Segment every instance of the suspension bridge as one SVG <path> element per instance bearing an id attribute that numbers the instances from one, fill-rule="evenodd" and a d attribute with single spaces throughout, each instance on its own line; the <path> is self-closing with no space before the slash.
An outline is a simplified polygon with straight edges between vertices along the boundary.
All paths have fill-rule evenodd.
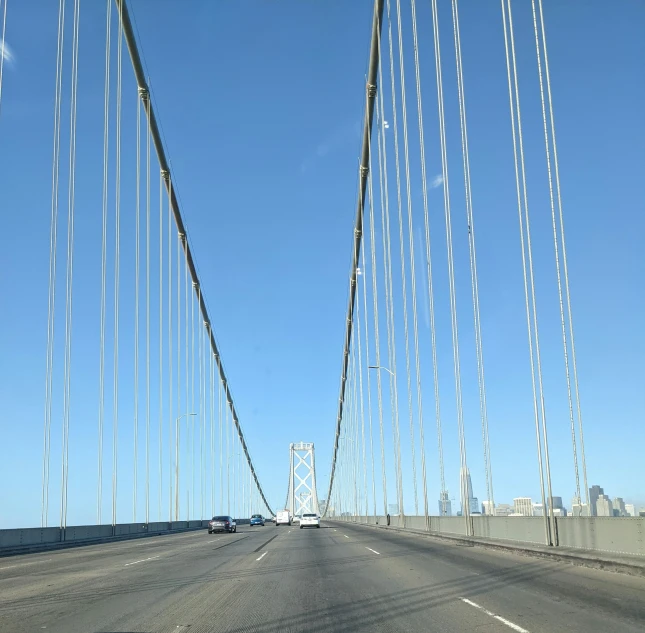
<path id="1" fill-rule="evenodd" d="M 643 262 L 637 228 L 613 234 L 613 265 L 583 224 L 566 191 L 580 181 L 585 149 L 561 141 L 558 113 L 561 57 L 547 47 L 554 19 L 565 20 L 567 10 L 547 0 L 476 3 L 454 0 L 378 0 L 329 12 L 363 17 L 359 47 L 366 73 L 354 78 L 357 106 L 355 170 L 345 175 L 357 188 L 339 216 L 350 255 L 348 276 L 337 280 L 348 302 L 334 306 L 340 366 L 338 391 L 326 396 L 333 412 L 323 425 L 305 422 L 291 438 L 273 421 L 279 451 L 256 421 L 244 421 L 253 385 L 234 385 L 245 372 L 226 370 L 240 343 L 216 337 L 218 321 L 246 289 L 233 282 L 222 293 L 219 279 L 235 278 L 238 260 L 213 275 L 194 239 L 206 229 L 194 221 L 174 168 L 188 157 L 171 155 L 154 73 L 147 64 L 138 2 L 61 0 L 43 13 L 42 33 L 51 56 L 53 98 L 46 125 L 11 89 L 20 56 L 13 50 L 12 2 L 0 0 L 0 197 L 9 241 L 3 260 L 2 433 L 0 452 L 0 628 L 13 631 L 279 631 L 469 630 L 485 624 L 495 631 L 638 631 L 645 620 L 645 504 L 642 461 L 634 450 L 644 438 L 641 367 Z M 610 497 L 599 484 L 609 471 L 600 434 L 613 432 L 625 444 L 625 464 L 614 465 L 633 487 Z M 323 531 L 265 530 L 247 525 L 252 513 L 271 519 L 280 510 L 321 515 Z M 617 272 L 612 308 L 576 309 L 577 288 L 601 284 L 603 266 Z M 52 159 L 47 163 L 4 152 L 42 133 Z M 590 352 L 589 340 L 605 336 L 621 347 L 621 368 Z M 238 522 L 236 534 L 204 536 L 210 518 L 222 515 Z M 628 42 L 645 14 L 632 6 L 618 22 Z M 47 188 L 47 208 L 29 196 L 30 180 Z M 584 240 L 603 262 L 594 270 L 583 264 Z M 598 406 L 599 399 L 621 401 L 611 430 L 606 426 L 613 405 Z M 228 235 L 241 259 L 246 257 L 244 235 Z M 616 317 L 606 331 L 589 334 L 608 313 Z M 318 159 L 340 143 L 335 136 L 316 149 Z M 298 391 L 281 375 L 282 402 Z M 599 395 L 614 373 L 624 384 Z M 214 186 L 209 208 L 224 217 Z M 32 268 L 40 267 L 41 288 L 29 282 Z M 311 407 L 299 419 L 321 419 Z M 165 17 L 191 10 L 186 2 Z M 240 128 L 237 141 L 253 146 Z M 606 46 L 619 46 L 611 29 Z"/>

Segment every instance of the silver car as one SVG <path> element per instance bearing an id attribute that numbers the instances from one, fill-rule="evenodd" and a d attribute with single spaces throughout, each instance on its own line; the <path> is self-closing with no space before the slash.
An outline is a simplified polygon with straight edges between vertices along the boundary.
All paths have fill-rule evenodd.
<path id="1" fill-rule="evenodd" d="M 228 516 L 216 516 L 208 523 L 208 533 L 211 534 L 215 532 L 221 532 L 236 533 L 236 523 L 232 517 Z"/>

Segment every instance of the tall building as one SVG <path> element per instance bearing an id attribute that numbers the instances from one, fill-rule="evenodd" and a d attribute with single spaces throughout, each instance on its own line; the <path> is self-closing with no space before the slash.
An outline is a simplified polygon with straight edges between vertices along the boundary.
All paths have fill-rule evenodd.
<path id="1" fill-rule="evenodd" d="M 533 503 L 533 512 L 532 516 L 544 516 L 544 507 L 542 503 Z"/>
<path id="2" fill-rule="evenodd" d="M 447 490 L 445 490 L 440 493 L 440 498 L 438 502 L 439 514 L 441 516 L 452 516 L 451 506 L 451 502 L 449 498 L 449 494 Z"/>
<path id="3" fill-rule="evenodd" d="M 562 497 L 558 496 L 554 496 L 550 499 L 552 499 L 553 507 L 554 511 L 556 509 L 562 509 L 564 508 L 562 500 Z"/>
<path id="4" fill-rule="evenodd" d="M 636 510 L 634 504 L 625 504 L 625 510 L 626 516 L 630 516 L 633 517 L 637 516 Z"/>
<path id="5" fill-rule="evenodd" d="M 626 511 L 626 505 L 623 499 L 619 497 L 613 498 L 612 504 L 614 516 L 627 516 Z"/>
<path id="6" fill-rule="evenodd" d="M 572 509 L 571 513 L 573 517 L 580 516 L 590 516 L 589 509 L 586 504 L 581 503 L 580 498 L 575 495 L 572 500 Z"/>
<path id="7" fill-rule="evenodd" d="M 596 509 L 596 503 L 600 495 L 604 495 L 604 489 L 597 485 L 593 485 L 589 490 L 590 508 L 591 512 L 591 516 L 598 516 Z"/>
<path id="8" fill-rule="evenodd" d="M 526 516 L 533 516 L 533 503 L 531 497 L 521 497 L 517 498 L 514 498 L 514 513 L 519 515 Z"/>
<path id="9" fill-rule="evenodd" d="M 613 510 L 612 503 L 609 497 L 604 494 L 600 494 L 596 501 L 596 512 L 595 516 L 613 516 Z"/>
<path id="10" fill-rule="evenodd" d="M 513 507 L 508 504 L 498 504 L 494 511 L 495 515 L 498 516 L 509 516 L 513 511 Z"/>
<path id="11" fill-rule="evenodd" d="M 470 474 L 468 468 L 462 468 L 460 472 L 460 478 L 462 502 L 462 513 L 463 511 L 463 504 L 466 503 L 470 513 L 479 513 L 480 511 L 478 498 L 473 495 L 472 483 Z"/>
<path id="12" fill-rule="evenodd" d="M 482 504 L 482 514 L 484 515 L 488 515 L 490 516 L 495 515 L 495 508 L 494 503 L 487 501 L 483 501 Z"/>

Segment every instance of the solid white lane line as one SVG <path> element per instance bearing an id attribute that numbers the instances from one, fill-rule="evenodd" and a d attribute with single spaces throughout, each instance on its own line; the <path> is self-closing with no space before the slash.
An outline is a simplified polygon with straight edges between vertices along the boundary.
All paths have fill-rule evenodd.
<path id="1" fill-rule="evenodd" d="M 125 564 L 124 566 L 128 566 L 156 559 L 160 558 L 160 556 L 156 556 L 145 559 L 143 559 Z"/>
<path id="2" fill-rule="evenodd" d="M 350 538 L 346 535 L 342 535 L 346 538 Z"/>
<path id="3" fill-rule="evenodd" d="M 489 611 L 483 607 L 472 601 L 466 598 L 461 597 L 460 600 L 467 604 L 476 608 L 482 611 L 489 616 L 501 622 L 510 628 L 520 633 L 529 633 L 529 631 L 518 625 L 504 618 Z"/>
<path id="4" fill-rule="evenodd" d="M 256 559 L 256 561 L 260 561 L 268 552 L 264 552 L 260 557 Z"/>
<path id="5" fill-rule="evenodd" d="M 18 564 L 2 567 L 1 566 L 0 571 L 3 570 L 32 565 L 51 561 L 51 559 L 47 559 L 40 561 L 35 561 L 26 563 Z"/>
<path id="6" fill-rule="evenodd" d="M 372 552 L 378 555 L 380 555 L 380 553 L 368 547 L 365 548 Z"/>

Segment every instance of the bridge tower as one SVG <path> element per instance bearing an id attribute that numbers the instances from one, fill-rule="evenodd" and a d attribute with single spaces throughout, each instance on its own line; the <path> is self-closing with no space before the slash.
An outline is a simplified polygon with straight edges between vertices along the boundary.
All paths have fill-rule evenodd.
<path id="1" fill-rule="evenodd" d="M 306 513 L 320 513 L 316 488 L 314 444 L 309 442 L 290 443 L 290 465 L 289 486 L 287 502 L 287 507 L 294 516 Z"/>

